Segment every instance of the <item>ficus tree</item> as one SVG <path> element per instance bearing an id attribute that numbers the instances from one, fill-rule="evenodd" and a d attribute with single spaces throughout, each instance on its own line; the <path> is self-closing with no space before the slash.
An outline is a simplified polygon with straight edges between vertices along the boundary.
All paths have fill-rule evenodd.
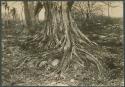
<path id="1" fill-rule="evenodd" d="M 48 60 L 54 58 L 59 58 L 60 61 L 59 61 L 58 65 L 54 70 L 55 73 L 65 73 L 65 71 L 70 67 L 68 67 L 71 63 L 73 61 L 77 63 L 82 65 L 85 63 L 90 63 L 94 64 L 99 72 L 99 76 L 101 76 L 103 68 L 100 62 L 97 57 L 96 57 L 89 51 L 93 49 L 93 46 L 96 46 L 96 44 L 88 39 L 79 29 L 77 26 L 77 25 L 71 15 L 72 5 L 73 7 L 74 2 L 66 1 L 46 1 L 41 5 L 44 5 L 40 7 L 44 7 L 45 9 L 45 16 L 46 16 L 43 29 L 40 31 L 36 33 L 25 41 L 22 46 L 26 49 L 34 51 L 36 53 L 38 53 L 42 56 L 37 60 L 39 61 L 38 64 L 40 64 L 40 62 L 44 60 Z M 39 8 L 35 9 L 38 10 L 38 9 Z M 36 12 L 37 14 L 37 11 Z"/>

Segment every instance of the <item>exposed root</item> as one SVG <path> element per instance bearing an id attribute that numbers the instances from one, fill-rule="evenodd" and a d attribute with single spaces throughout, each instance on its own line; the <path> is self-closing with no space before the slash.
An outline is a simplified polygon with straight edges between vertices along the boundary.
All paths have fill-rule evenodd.
<path id="1" fill-rule="evenodd" d="M 49 14 L 47 15 L 48 19 L 47 21 L 46 19 L 46 24 L 44 25 L 44 29 L 39 33 L 34 35 L 30 40 L 26 41 L 25 46 L 27 46 L 30 50 L 34 49 L 35 51 L 38 50 L 38 51 L 41 55 L 41 59 L 38 59 L 38 64 L 40 64 L 41 60 L 46 59 L 54 59 L 54 57 L 59 57 L 60 62 L 58 66 L 54 71 L 56 73 L 65 72 L 68 67 L 69 66 L 71 61 L 75 59 L 75 60 L 79 62 L 76 62 L 82 65 L 85 63 L 83 62 L 89 63 L 93 63 L 97 68 L 100 74 L 99 75 L 103 74 L 102 73 L 103 68 L 99 60 L 87 50 L 92 48 L 90 47 L 94 45 L 93 42 L 88 39 L 78 28 L 76 24 L 72 18 L 72 17 L 69 11 L 65 10 L 59 11 L 55 8 L 53 7 L 49 8 L 47 7 L 45 8 Z M 58 56 L 53 56 L 56 55 Z M 59 56 L 60 55 L 62 56 Z"/>

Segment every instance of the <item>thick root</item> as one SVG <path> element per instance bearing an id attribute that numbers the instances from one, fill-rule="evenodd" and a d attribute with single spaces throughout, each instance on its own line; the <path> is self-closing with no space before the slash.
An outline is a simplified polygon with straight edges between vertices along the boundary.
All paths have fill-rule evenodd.
<path id="1" fill-rule="evenodd" d="M 63 10 L 59 11 L 55 8 L 53 6 L 51 9 L 45 8 L 48 12 L 50 14 L 47 14 L 48 20 L 46 20 L 46 24 L 44 26 L 43 30 L 41 30 L 41 32 L 33 36 L 30 40 L 24 42 L 26 42 L 25 46 L 26 45 L 30 50 L 32 49 L 36 50 L 41 55 L 41 59 L 37 59 L 39 60 L 37 61 L 45 59 L 50 59 L 50 58 L 54 59 L 56 57 L 53 55 L 56 55 L 60 57 L 60 59 L 59 57 L 60 62 L 58 66 L 55 70 L 54 72 L 56 73 L 65 72 L 67 68 L 70 64 L 71 61 L 75 59 L 79 63 L 84 66 L 84 62 L 89 63 L 90 63 L 94 64 L 97 68 L 101 76 L 103 69 L 103 68 L 100 62 L 96 57 L 92 55 L 89 49 L 92 49 L 93 44 L 94 45 L 92 41 L 91 41 L 78 29 L 77 25 L 72 18 L 71 14 L 67 10 Z M 60 55 L 62 56 L 59 56 Z"/>

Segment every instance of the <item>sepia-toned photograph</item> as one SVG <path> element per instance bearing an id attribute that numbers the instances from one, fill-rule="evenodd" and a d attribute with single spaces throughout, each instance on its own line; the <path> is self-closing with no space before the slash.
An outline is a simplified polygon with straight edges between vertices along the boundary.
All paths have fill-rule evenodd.
<path id="1" fill-rule="evenodd" d="M 123 1 L 88 1 L 68 1 L 70 0 L 64 1 L 41 1 L 43 0 L 30 1 L 26 0 L 22 1 L 1 1 L 2 30 L 2 72 L 1 70 L 2 76 L 2 86 L 110 86 L 124 86 L 124 64 L 123 41 L 124 37 L 123 32 Z"/>

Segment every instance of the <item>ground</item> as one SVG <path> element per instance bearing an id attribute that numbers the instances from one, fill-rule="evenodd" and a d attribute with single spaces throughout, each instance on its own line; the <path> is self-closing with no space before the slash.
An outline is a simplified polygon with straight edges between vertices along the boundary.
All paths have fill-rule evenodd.
<path id="1" fill-rule="evenodd" d="M 67 73 L 65 76 L 65 78 L 57 78 L 58 75 L 54 74 L 49 74 L 52 66 L 50 65 L 43 66 L 46 61 L 43 61 L 39 67 L 36 66 L 34 62 L 34 65 L 33 62 L 29 62 L 28 58 L 31 59 L 29 58 L 35 59 L 31 61 L 36 61 L 34 60 L 40 56 L 33 54 L 30 53 L 30 52 L 22 50 L 19 45 L 18 42 L 18 41 L 22 41 L 26 39 L 28 37 L 25 30 L 27 29 L 22 30 L 22 31 L 17 28 L 7 28 L 3 29 L 3 37 L 2 41 L 3 51 L 3 63 L 2 61 L 3 66 L 2 70 L 3 78 L 2 76 L 3 85 L 17 85 L 36 86 L 64 86 L 91 85 L 100 85 L 100 86 L 104 85 L 113 86 L 113 85 L 118 86 L 123 85 L 123 63 L 124 65 L 123 56 L 123 43 L 122 26 L 120 25 L 108 25 L 103 27 L 105 28 L 100 30 L 102 31 L 97 32 L 91 31 L 93 32 L 87 32 L 86 35 L 92 40 L 96 42 L 103 51 L 100 52 L 100 55 L 103 56 L 103 60 L 104 60 L 106 65 L 105 67 L 107 70 L 106 74 L 108 74 L 105 80 L 104 78 L 103 81 L 99 80 L 96 80 L 96 76 L 93 73 L 92 68 L 90 72 L 85 65 L 85 67 L 84 69 L 79 66 L 76 63 L 75 67 L 71 66 L 70 67 L 70 71 L 67 71 Z M 16 66 L 19 64 L 19 60 L 21 60 L 22 59 L 28 59 L 24 62 L 28 62 L 22 66 L 20 65 L 21 69 Z M 44 71 L 44 67 L 48 69 L 48 71 Z"/>

